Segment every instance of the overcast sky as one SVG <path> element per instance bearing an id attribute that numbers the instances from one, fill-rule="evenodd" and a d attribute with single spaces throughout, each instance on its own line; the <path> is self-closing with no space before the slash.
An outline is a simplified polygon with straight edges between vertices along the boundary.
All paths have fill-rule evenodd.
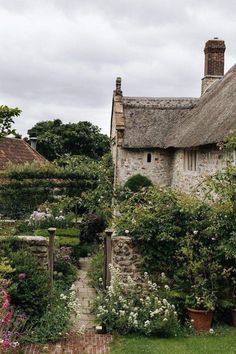
<path id="1" fill-rule="evenodd" d="M 17 119 L 16 128 L 23 136 L 38 121 L 59 118 L 65 122 L 77 122 L 81 120 L 88 120 L 102 128 L 102 132 L 109 133 L 112 94 L 117 76 L 122 76 L 123 95 L 131 96 L 199 96 L 204 61 L 203 50 L 206 40 L 216 37 L 226 40 L 226 71 L 236 62 L 236 1 L 232 0 L 108 0 L 0 0 L 0 104 L 20 107 L 23 111 L 21 117 Z"/>

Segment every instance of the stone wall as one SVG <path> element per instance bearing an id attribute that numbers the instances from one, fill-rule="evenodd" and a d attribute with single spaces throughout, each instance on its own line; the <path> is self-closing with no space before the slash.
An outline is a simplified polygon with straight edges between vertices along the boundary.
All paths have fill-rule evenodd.
<path id="1" fill-rule="evenodd" d="M 112 236 L 111 241 L 111 263 L 115 268 L 119 268 L 125 281 L 128 275 L 129 276 L 136 281 L 141 281 L 141 274 L 139 270 L 139 266 L 141 261 L 141 258 L 131 238 L 122 236 Z"/>
<path id="2" fill-rule="evenodd" d="M 40 263 L 42 267 L 47 268 L 48 266 L 48 246 L 49 242 L 47 238 L 39 236 L 18 236 L 18 237 L 21 241 L 26 243 L 29 247 L 33 254 L 34 255 L 38 258 Z"/>
<path id="3" fill-rule="evenodd" d="M 119 147 L 117 153 L 117 177 L 116 184 L 122 185 L 126 182 L 128 178 L 134 175 L 139 174 L 147 177 L 155 184 L 162 186 L 169 186 L 171 182 L 172 168 L 172 154 L 167 150 L 160 149 L 150 150 L 142 150 L 126 149 Z M 147 162 L 147 155 L 151 153 L 151 162 Z"/>
<path id="4" fill-rule="evenodd" d="M 189 171 L 185 169 L 184 162 L 184 151 L 185 150 L 181 149 L 175 152 L 173 163 L 173 173 L 171 185 L 174 188 L 188 193 L 197 188 L 206 176 L 211 175 L 222 169 L 226 166 L 226 162 L 227 158 L 223 153 L 215 148 L 208 146 L 210 147 L 202 147 L 197 150 L 197 166 L 196 171 Z"/>

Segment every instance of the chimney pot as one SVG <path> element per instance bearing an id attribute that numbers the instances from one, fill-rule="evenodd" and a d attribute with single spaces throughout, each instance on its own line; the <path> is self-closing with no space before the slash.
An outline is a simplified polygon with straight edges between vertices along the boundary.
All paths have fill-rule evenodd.
<path id="1" fill-rule="evenodd" d="M 121 83 L 121 77 L 117 77 L 116 82 L 116 87 L 115 94 L 121 96 L 122 96 Z"/>
<path id="2" fill-rule="evenodd" d="M 36 150 L 37 144 L 37 137 L 30 137 L 30 141 L 31 147 L 35 150 Z"/>

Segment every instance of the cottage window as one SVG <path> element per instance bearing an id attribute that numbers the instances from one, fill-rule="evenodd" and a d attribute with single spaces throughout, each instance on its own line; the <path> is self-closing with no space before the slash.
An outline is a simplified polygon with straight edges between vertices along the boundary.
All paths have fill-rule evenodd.
<path id="1" fill-rule="evenodd" d="M 150 163 L 152 159 L 151 153 L 148 153 L 147 156 L 147 162 Z"/>
<path id="2" fill-rule="evenodd" d="M 184 156 L 184 169 L 190 171 L 196 171 L 197 167 L 197 151 L 195 150 L 187 150 L 189 151 L 185 151 Z"/>

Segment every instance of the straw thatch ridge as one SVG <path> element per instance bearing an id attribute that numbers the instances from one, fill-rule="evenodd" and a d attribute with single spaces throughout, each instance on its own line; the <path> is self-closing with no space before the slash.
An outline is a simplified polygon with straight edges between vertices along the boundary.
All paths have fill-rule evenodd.
<path id="1" fill-rule="evenodd" d="M 193 110 L 189 112 L 183 121 L 179 125 L 177 129 L 173 129 L 168 135 L 165 140 L 166 147 L 170 146 L 177 147 L 191 147 L 217 143 L 221 141 L 230 133 L 236 134 L 236 65 L 234 65 L 221 80 L 215 82 L 209 90 L 201 97 Z"/>
<path id="2" fill-rule="evenodd" d="M 225 136 L 231 132 L 236 134 L 236 65 L 234 65 L 223 78 L 213 84 L 211 88 L 199 99 L 189 98 L 156 98 L 134 97 L 123 97 L 124 112 L 125 120 L 124 147 L 129 148 L 146 148 L 191 147 L 212 144 L 222 141 Z"/>
<path id="3" fill-rule="evenodd" d="M 165 147 L 165 140 L 173 126 L 177 126 L 179 122 L 183 120 L 187 112 L 188 111 L 193 108 L 197 101 L 197 99 L 191 98 L 158 98 L 136 97 L 123 97 L 124 112 L 125 120 L 124 147 L 131 148 L 155 148 L 157 147 L 161 148 Z"/>

